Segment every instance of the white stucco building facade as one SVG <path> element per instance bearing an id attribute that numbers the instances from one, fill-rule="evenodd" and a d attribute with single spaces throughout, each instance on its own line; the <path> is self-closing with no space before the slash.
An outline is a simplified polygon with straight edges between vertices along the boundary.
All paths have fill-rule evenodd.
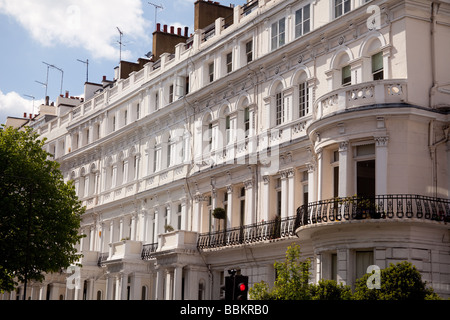
<path id="1" fill-rule="evenodd" d="M 85 235 L 77 250 L 82 254 L 79 286 L 74 289 L 67 288 L 67 274 L 47 275 L 43 283 L 31 284 L 27 293 L 31 299 L 120 300 L 219 299 L 227 270 L 236 269 L 249 277 L 250 285 L 263 280 L 273 285 L 275 278 L 273 263 L 283 259 L 288 245 L 300 244 L 303 257 L 312 257 L 313 281 L 331 278 L 352 286 L 370 264 L 385 268 L 392 262 L 410 260 L 439 295 L 450 297 L 450 174 L 449 110 L 450 104 L 450 7 L 449 1 L 402 0 L 398 1 L 330 0 L 252 0 L 245 6 L 235 6 L 230 16 L 218 18 L 206 28 L 195 30 L 192 36 L 175 46 L 174 53 L 163 53 L 157 61 L 148 61 L 139 70 L 99 85 L 87 84 L 85 100 L 59 97 L 51 117 L 38 118 L 31 124 L 47 141 L 48 150 L 60 164 L 66 180 L 73 180 L 79 197 L 86 207 L 80 232 Z M 228 214 L 224 220 L 215 219 L 211 214 L 215 207 L 223 207 Z M 2 299 L 15 299 L 21 288 L 16 292 L 2 295 Z"/>

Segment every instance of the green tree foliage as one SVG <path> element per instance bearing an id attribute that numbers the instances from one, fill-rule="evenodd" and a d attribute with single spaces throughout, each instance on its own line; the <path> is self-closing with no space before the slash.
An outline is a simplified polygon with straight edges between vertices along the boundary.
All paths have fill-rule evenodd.
<path id="1" fill-rule="evenodd" d="M 432 288 L 427 288 L 426 283 L 422 281 L 420 272 L 409 262 L 404 262 L 394 265 L 392 264 L 387 268 L 381 271 L 381 289 L 369 289 L 367 285 L 367 281 L 372 274 L 367 274 L 356 281 L 356 289 L 353 294 L 350 286 L 339 284 L 333 280 L 320 280 L 317 285 L 309 283 L 311 274 L 310 271 L 310 260 L 300 261 L 300 246 L 291 246 L 287 248 L 285 262 L 276 262 L 274 266 L 277 274 L 277 278 L 272 289 L 266 282 L 255 283 L 249 290 L 249 295 L 252 300 L 404 300 L 411 299 L 415 300 L 434 299 L 439 299 L 439 296 L 433 292 Z"/>
<path id="2" fill-rule="evenodd" d="M 62 174 L 56 161 L 50 160 L 50 155 L 43 150 L 44 141 L 38 140 L 38 135 L 29 128 L 22 131 L 9 127 L 0 130 L 0 291 L 11 291 L 16 284 L 15 279 L 23 283 L 25 279 L 41 281 L 44 273 L 58 272 L 76 262 L 79 258 L 74 247 L 82 237 L 78 233 L 81 219 L 84 209 L 78 200 L 72 183 L 64 183 Z"/>
<path id="3" fill-rule="evenodd" d="M 367 274 L 356 281 L 356 289 L 353 298 L 357 300 L 420 300 L 439 299 L 438 295 L 434 293 L 433 289 L 427 287 L 426 282 L 422 281 L 420 272 L 409 262 L 405 261 L 394 265 L 391 263 L 388 268 L 381 270 L 381 288 L 378 290 L 368 289 L 367 285 L 367 281 L 371 275 Z"/>
<path id="4" fill-rule="evenodd" d="M 349 286 L 339 285 L 335 281 L 327 280 L 320 281 L 317 285 L 309 283 L 311 275 L 310 269 L 311 263 L 309 259 L 301 262 L 300 257 L 301 252 L 299 245 L 294 245 L 287 248 L 285 262 L 276 262 L 274 265 L 276 272 L 277 278 L 272 289 L 270 289 L 268 284 L 264 282 L 257 283 L 249 290 L 250 298 L 254 300 L 347 300 L 351 298 L 351 291 Z"/>

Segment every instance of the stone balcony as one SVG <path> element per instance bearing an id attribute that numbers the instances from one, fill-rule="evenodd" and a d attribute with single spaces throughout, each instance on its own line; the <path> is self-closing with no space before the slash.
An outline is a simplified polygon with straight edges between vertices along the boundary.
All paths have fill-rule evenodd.
<path id="1" fill-rule="evenodd" d="M 380 80 L 367 82 L 343 87 L 332 91 L 318 98 L 314 106 L 313 120 L 318 120 L 331 115 L 337 114 L 361 107 L 372 105 L 408 103 L 407 79 L 389 79 L 387 80 Z"/>

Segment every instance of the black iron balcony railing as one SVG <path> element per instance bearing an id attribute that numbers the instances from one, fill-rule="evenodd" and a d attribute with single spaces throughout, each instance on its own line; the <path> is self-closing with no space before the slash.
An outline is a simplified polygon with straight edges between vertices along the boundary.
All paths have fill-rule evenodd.
<path id="1" fill-rule="evenodd" d="M 106 261 L 108 259 L 109 253 L 107 252 L 105 253 L 99 253 L 97 263 L 97 264 L 100 268 L 105 260 Z"/>
<path id="2" fill-rule="evenodd" d="M 158 247 L 158 243 L 151 243 L 153 244 L 149 244 L 143 245 L 141 255 L 142 260 L 148 260 L 152 258 Z"/>
<path id="3" fill-rule="evenodd" d="M 404 195 L 378 195 L 372 198 L 357 197 L 337 198 L 315 202 L 302 206 L 297 209 L 297 217 L 296 226 L 300 227 L 308 225 L 343 221 L 367 219 L 413 219 L 411 218 L 450 222 L 450 200 L 441 198 L 437 198 L 417 195 Z"/>
<path id="4" fill-rule="evenodd" d="M 272 220 L 223 230 L 212 232 L 199 234 L 198 239 L 197 246 L 199 250 L 211 248 L 223 247 L 235 245 L 252 243 L 275 239 L 283 238 L 295 235 L 295 228 L 296 216 L 288 217 L 288 218 Z"/>

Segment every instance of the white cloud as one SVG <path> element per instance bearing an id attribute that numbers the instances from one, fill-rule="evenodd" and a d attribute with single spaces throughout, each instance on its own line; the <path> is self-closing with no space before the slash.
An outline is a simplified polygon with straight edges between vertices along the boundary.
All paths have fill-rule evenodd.
<path id="1" fill-rule="evenodd" d="M 7 116 L 18 117 L 23 117 L 24 112 L 25 113 L 29 114 L 33 112 L 33 103 L 32 99 L 28 99 L 15 92 L 11 92 L 4 94 L 0 89 L 0 120 L 1 124 L 5 124 Z M 38 107 L 45 101 L 41 100 L 34 100 L 34 113 L 37 114 L 38 112 Z"/>
<path id="2" fill-rule="evenodd" d="M 31 35 L 37 41 L 45 46 L 52 46 L 65 45 L 71 47 L 79 47 L 87 49 L 95 58 L 117 59 L 119 48 L 117 41 L 120 37 L 116 26 L 121 29 L 127 39 L 133 41 L 148 41 L 150 22 L 143 17 L 142 4 L 140 0 L 61 0 L 57 1 L 51 0 L 20 0 L 0 0 L 0 12 L 9 15 L 18 21 Z M 132 54 L 123 48 L 122 56 L 125 60 Z"/>

